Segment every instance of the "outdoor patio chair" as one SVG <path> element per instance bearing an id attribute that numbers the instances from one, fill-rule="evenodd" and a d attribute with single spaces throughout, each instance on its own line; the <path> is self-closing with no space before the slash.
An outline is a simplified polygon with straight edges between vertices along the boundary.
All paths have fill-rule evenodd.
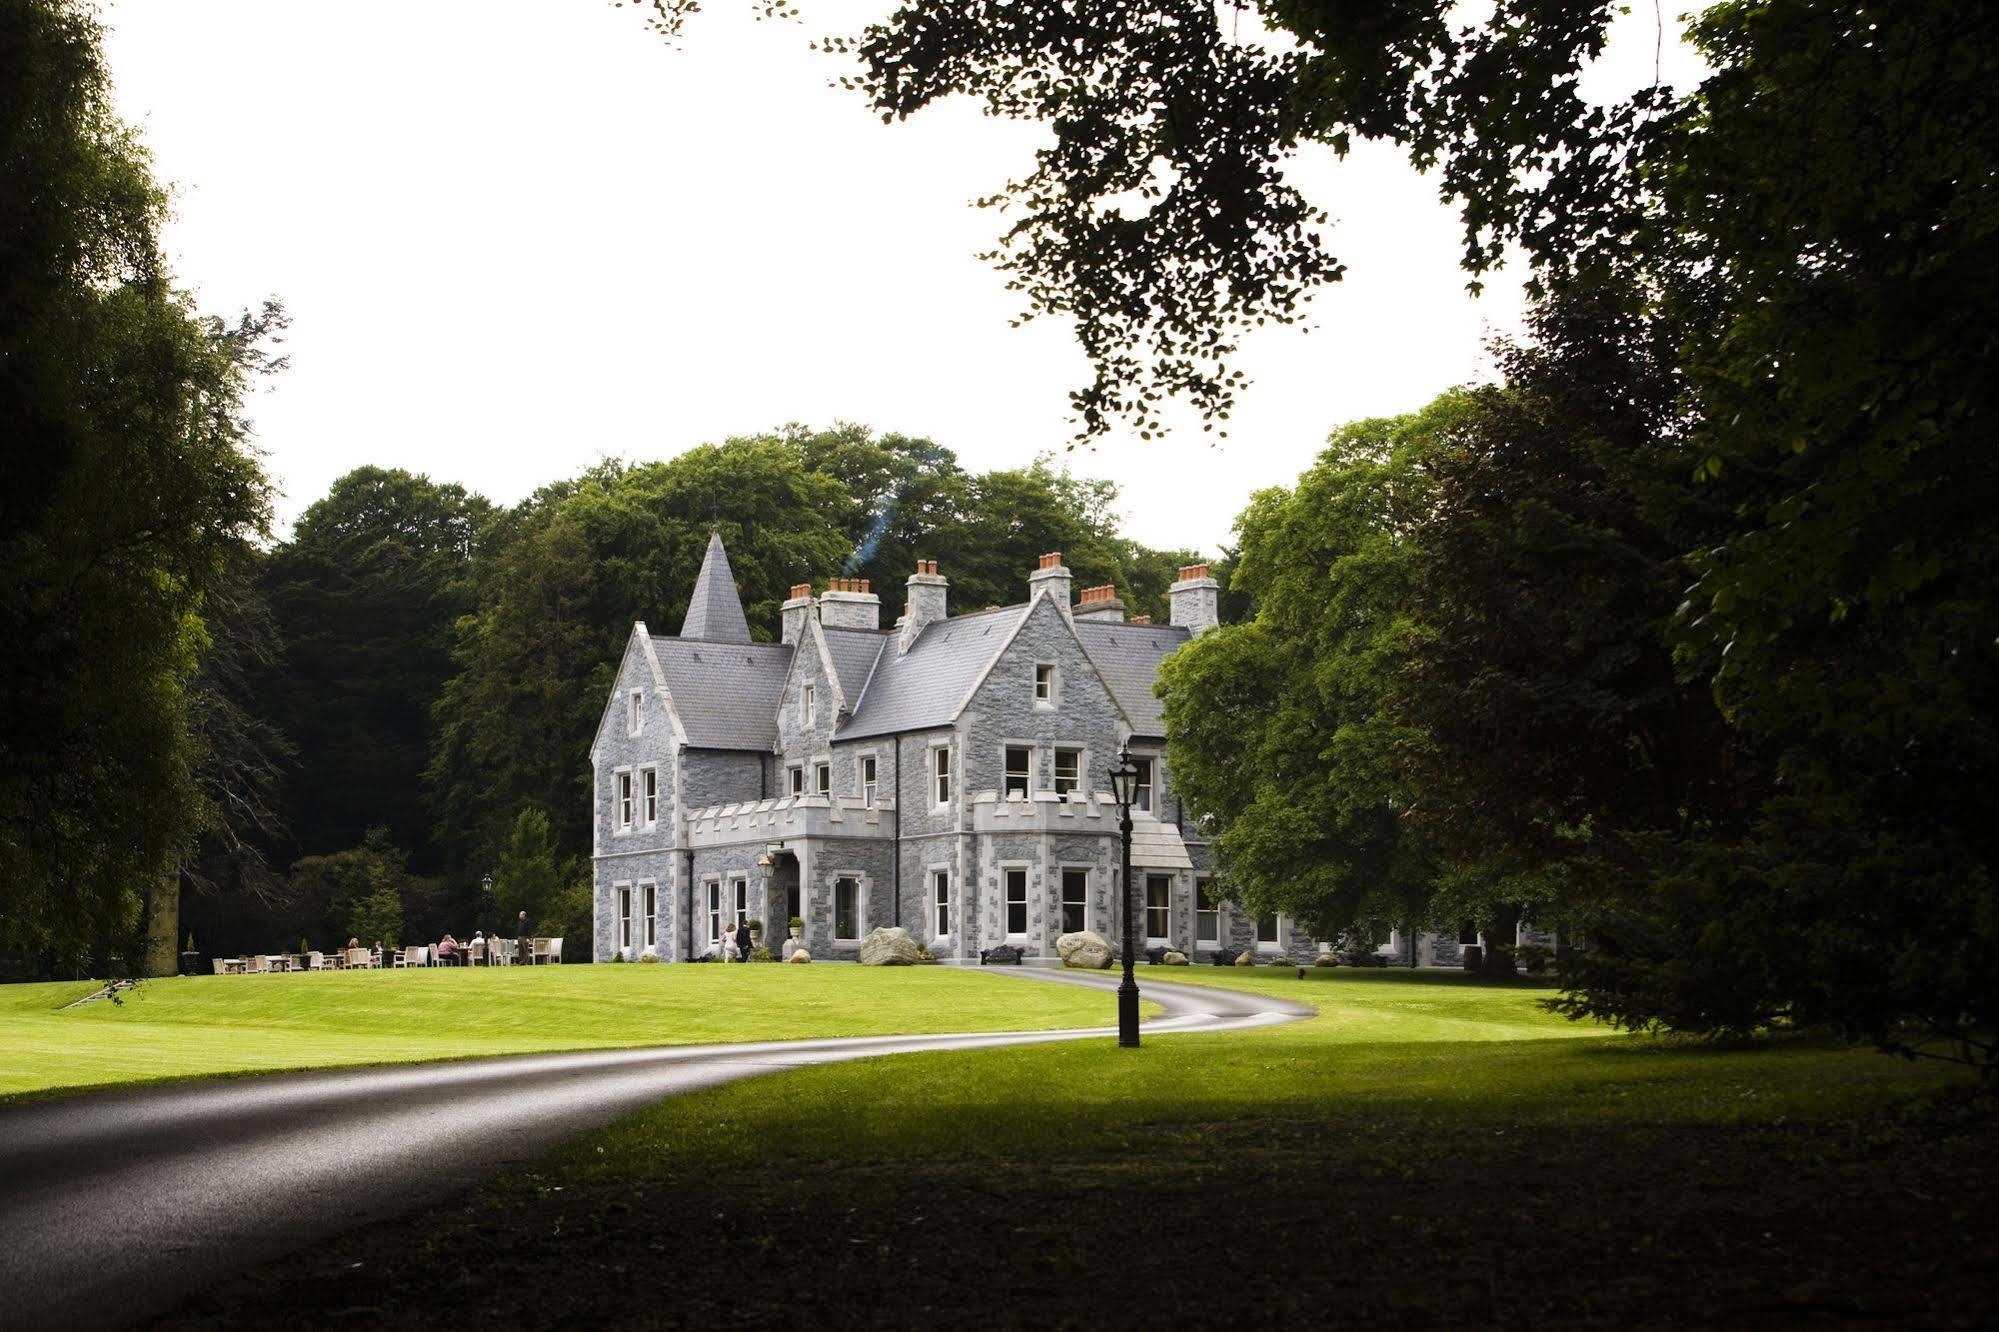
<path id="1" fill-rule="evenodd" d="M 404 965 L 411 967 L 423 967 L 428 965 L 430 950 L 426 945 L 403 949 Z"/>
<path id="2" fill-rule="evenodd" d="M 266 955 L 250 955 L 246 960 L 245 971 L 249 973 L 268 973 L 271 969 L 270 957 Z"/>
<path id="3" fill-rule="evenodd" d="M 532 942 L 532 963 L 538 965 L 548 963 L 550 959 L 550 940 L 546 938 L 534 938 Z"/>
<path id="4" fill-rule="evenodd" d="M 474 938 L 466 947 L 469 966 L 476 966 L 483 964 L 486 951 L 484 939 Z"/>
<path id="5" fill-rule="evenodd" d="M 304 970 L 320 970 L 325 969 L 325 957 L 321 952 L 313 951 L 304 955 L 305 959 Z"/>
<path id="6" fill-rule="evenodd" d="M 229 974 L 231 959 L 215 958 L 213 962 L 214 974 L 219 975 Z"/>
<path id="7" fill-rule="evenodd" d="M 344 965 L 351 968 L 367 968 L 370 964 L 370 950 L 363 948 L 351 948 L 344 951 Z"/>
<path id="8" fill-rule="evenodd" d="M 552 964 L 560 964 L 562 960 L 562 953 L 563 937 L 557 936 L 548 940 L 548 961 Z"/>

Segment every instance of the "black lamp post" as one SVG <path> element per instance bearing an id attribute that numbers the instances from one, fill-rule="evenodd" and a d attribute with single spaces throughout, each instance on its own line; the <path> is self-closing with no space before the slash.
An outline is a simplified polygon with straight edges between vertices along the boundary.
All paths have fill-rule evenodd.
<path id="1" fill-rule="evenodd" d="M 1131 809 L 1135 796 L 1139 770 L 1125 745 L 1119 751 L 1117 765 L 1108 772 L 1118 808 L 1121 846 L 1123 913 L 1123 977 L 1118 990 L 1119 1040 L 1120 1047 L 1139 1047 L 1139 997 L 1134 972 L 1135 939 L 1131 867 Z"/>

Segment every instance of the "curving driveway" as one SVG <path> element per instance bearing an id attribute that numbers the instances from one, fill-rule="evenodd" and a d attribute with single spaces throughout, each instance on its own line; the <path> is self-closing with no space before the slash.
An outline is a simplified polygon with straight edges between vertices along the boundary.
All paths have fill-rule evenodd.
<path id="1" fill-rule="evenodd" d="M 332 1234 L 439 1199 L 506 1167 L 527 1162 L 559 1142 L 668 1096 L 784 1068 L 890 1054 L 1114 1037 L 1114 1027 L 1031 1032 L 858 1038 L 582 1052 L 247 1077 L 100 1093 L 0 1108 L 0 1328 L 114 1326 L 136 1321 L 227 1274 Z M 1141 991 L 1167 1011 L 1145 1025 L 1145 1035 L 1238 1029 L 1291 1021 L 1312 1014 L 1310 1007 L 1249 993 L 1146 981 Z M 1115 989 L 1114 976 L 1002 968 L 1025 980 Z"/>

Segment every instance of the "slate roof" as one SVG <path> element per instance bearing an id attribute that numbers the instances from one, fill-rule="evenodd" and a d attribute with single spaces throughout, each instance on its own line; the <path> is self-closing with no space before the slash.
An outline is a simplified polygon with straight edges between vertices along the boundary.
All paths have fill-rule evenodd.
<path id="1" fill-rule="evenodd" d="M 751 637 L 727 555 L 718 531 L 712 532 L 680 632 L 679 638 L 721 643 L 750 644 Z"/>
<path id="2" fill-rule="evenodd" d="M 887 643 L 858 702 L 848 696 L 854 714 L 835 736 L 842 740 L 950 725 L 974 685 L 1014 633 L 1029 606 L 1019 605 L 954 617 L 926 626 L 907 652 L 899 652 L 893 643 Z"/>
<path id="3" fill-rule="evenodd" d="M 1076 621 L 1080 641 L 1131 722 L 1134 735 L 1163 739 L 1165 731 L 1161 701 L 1152 693 L 1162 659 L 1190 639 L 1190 631 L 1184 627 Z"/>
<path id="4" fill-rule="evenodd" d="M 823 632 L 843 698 L 849 708 L 853 708 L 861 697 L 884 646 L 895 642 L 895 631 L 874 631 L 824 627 Z"/>
<path id="5" fill-rule="evenodd" d="M 771 751 L 777 743 L 776 716 L 794 647 L 787 644 L 727 643 L 655 636 L 651 641 L 674 704 L 692 747 Z"/>

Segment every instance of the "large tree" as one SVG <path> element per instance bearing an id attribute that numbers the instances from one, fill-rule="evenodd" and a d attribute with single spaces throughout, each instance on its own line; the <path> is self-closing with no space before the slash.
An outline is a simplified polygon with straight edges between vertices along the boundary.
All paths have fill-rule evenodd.
<path id="1" fill-rule="evenodd" d="M 144 152 L 112 111 L 98 25 L 84 6 L 60 0 L 0 2 L 0 439 L 0 679 L 6 680 L 0 727 L 0 952 L 68 969 L 104 947 L 144 952 L 149 970 L 170 967 L 176 941 L 177 870 L 210 815 L 198 775 L 203 749 L 189 700 L 204 641 L 202 611 L 237 550 L 266 523 L 267 492 L 241 408 L 248 376 L 267 363 L 261 345 L 281 321 L 274 310 L 230 326 L 203 317 L 171 286 L 157 238 L 164 205 Z"/>
<path id="2" fill-rule="evenodd" d="M 473 609 L 470 569 L 478 536 L 490 515 L 490 504 L 462 487 L 395 469 L 368 466 L 349 472 L 303 512 L 290 539 L 273 550 L 261 566 L 261 578 L 285 652 L 284 661 L 261 682 L 265 707 L 303 757 L 287 783 L 288 854 L 322 855 L 356 845 L 371 827 L 384 826 L 395 843 L 411 850 L 418 868 L 432 868 L 429 815 L 422 782 L 431 746 L 431 707 L 452 672 L 451 651 L 456 620 Z"/>

